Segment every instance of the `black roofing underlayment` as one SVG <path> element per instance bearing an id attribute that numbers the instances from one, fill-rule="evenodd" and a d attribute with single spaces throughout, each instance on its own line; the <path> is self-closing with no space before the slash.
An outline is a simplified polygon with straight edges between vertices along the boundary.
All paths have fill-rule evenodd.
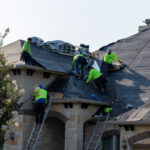
<path id="1" fill-rule="evenodd" d="M 92 83 L 87 84 L 86 82 L 72 75 L 68 76 L 62 77 L 59 78 L 51 84 L 47 90 L 53 92 L 60 92 L 64 94 L 64 99 L 72 99 L 76 98 L 87 99 L 91 100 L 94 99 L 90 96 L 93 94 L 94 94 L 98 97 L 99 97 L 100 102 L 101 101 L 106 101 L 104 102 L 108 101 L 109 97 L 107 95 L 101 94 L 100 93 L 97 89 L 94 88 Z"/>
<path id="2" fill-rule="evenodd" d="M 33 57 L 36 61 L 42 65 L 48 70 L 56 71 L 61 72 L 65 72 L 65 73 L 70 71 L 71 69 L 72 58 L 71 56 L 61 55 L 55 52 L 53 52 L 47 48 L 42 48 L 38 47 L 33 44 L 31 44 L 31 49 Z M 24 41 L 21 41 L 21 46 L 23 46 Z"/>

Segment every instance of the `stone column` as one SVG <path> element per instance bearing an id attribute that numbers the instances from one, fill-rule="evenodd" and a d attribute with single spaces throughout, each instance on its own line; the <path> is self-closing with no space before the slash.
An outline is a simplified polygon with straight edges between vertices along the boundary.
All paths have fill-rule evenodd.
<path id="1" fill-rule="evenodd" d="M 78 125 L 77 122 L 73 122 L 70 120 L 69 119 L 66 123 L 65 130 L 65 150 L 83 150 L 83 123 Z"/>

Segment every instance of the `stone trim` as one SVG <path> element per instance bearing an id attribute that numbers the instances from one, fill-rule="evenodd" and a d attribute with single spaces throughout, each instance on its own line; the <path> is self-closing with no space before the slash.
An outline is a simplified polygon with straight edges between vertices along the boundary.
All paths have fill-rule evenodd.
<path id="1" fill-rule="evenodd" d="M 119 136 L 120 135 L 120 131 L 116 129 L 111 130 L 105 131 L 102 137 L 102 139 L 109 138 L 107 137 L 116 136 L 114 135 Z"/>
<path id="2" fill-rule="evenodd" d="M 54 111 L 49 111 L 48 114 L 47 118 L 52 117 L 53 117 L 57 118 L 65 123 L 68 119 L 66 116 L 61 113 Z M 34 110 L 26 109 L 21 110 L 19 111 L 19 115 L 32 115 L 30 116 L 35 115 Z"/>
<path id="3" fill-rule="evenodd" d="M 57 118 L 65 123 L 68 119 L 66 116 L 59 112 L 53 111 L 49 111 L 48 114 L 47 118 L 52 117 L 53 117 Z"/>
<path id="4" fill-rule="evenodd" d="M 133 144 L 132 148 L 149 148 L 148 150 L 150 149 L 150 145 L 150 144 Z"/>
<path id="5" fill-rule="evenodd" d="M 150 131 L 145 131 L 147 132 L 143 132 L 135 135 L 129 138 L 128 139 L 129 144 L 132 146 L 135 142 L 140 141 L 145 139 L 150 138 Z"/>

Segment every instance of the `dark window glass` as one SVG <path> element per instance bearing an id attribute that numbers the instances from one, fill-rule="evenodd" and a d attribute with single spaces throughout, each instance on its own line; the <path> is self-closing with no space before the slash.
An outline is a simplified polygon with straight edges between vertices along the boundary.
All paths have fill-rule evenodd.
<path id="1" fill-rule="evenodd" d="M 113 137 L 108 137 L 110 138 L 105 138 L 103 141 L 103 150 L 113 150 Z"/>
<path id="2" fill-rule="evenodd" d="M 117 136 L 117 150 L 120 150 L 120 136 Z"/>
<path id="3" fill-rule="evenodd" d="M 0 146 L 0 150 L 3 150 L 3 146 L 1 144 Z"/>

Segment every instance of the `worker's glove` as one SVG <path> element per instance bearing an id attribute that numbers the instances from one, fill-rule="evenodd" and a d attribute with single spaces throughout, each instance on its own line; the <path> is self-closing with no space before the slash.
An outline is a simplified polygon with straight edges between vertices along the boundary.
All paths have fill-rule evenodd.
<path id="1" fill-rule="evenodd" d="M 119 60 L 120 64 L 123 64 L 123 62 Z"/>

